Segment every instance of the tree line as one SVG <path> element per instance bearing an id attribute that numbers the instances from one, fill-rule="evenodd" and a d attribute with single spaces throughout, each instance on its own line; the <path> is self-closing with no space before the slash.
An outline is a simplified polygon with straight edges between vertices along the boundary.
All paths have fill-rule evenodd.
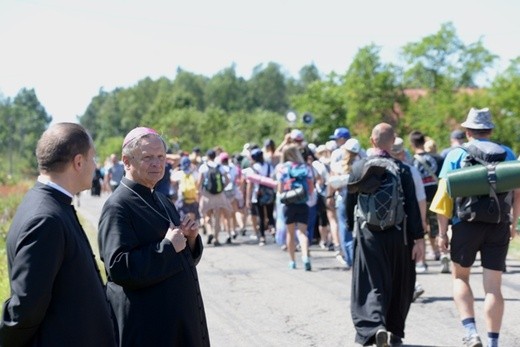
<path id="1" fill-rule="evenodd" d="M 346 126 L 366 146 L 371 128 L 378 122 L 385 121 L 394 125 L 400 135 L 404 137 L 412 130 L 420 130 L 437 141 L 439 147 L 448 146 L 449 133 L 463 121 L 470 107 L 490 107 L 497 127 L 494 134 L 496 140 L 510 146 L 518 153 L 520 146 L 520 57 L 509 62 L 509 66 L 497 75 L 489 78 L 489 73 L 499 58 L 485 48 L 481 40 L 467 44 L 459 38 L 452 23 L 443 23 L 438 32 L 402 46 L 400 54 L 400 63 L 386 63 L 381 60 L 379 46 L 372 44 L 360 48 L 350 65 L 344 72 L 332 72 L 324 76 L 314 64 L 302 67 L 297 78 L 289 77 L 279 64 L 272 62 L 255 66 L 249 79 L 237 76 L 234 65 L 228 66 L 210 78 L 178 68 L 174 79 L 163 77 L 156 80 L 145 78 L 128 88 L 118 88 L 109 92 L 101 89 L 78 119 L 92 134 L 101 158 L 119 151 L 123 136 L 134 127 L 144 125 L 158 129 L 173 151 L 199 146 L 204 150 L 219 144 L 230 152 L 239 151 L 244 143 L 262 144 L 268 137 L 280 142 L 287 127 L 301 128 L 309 142 L 324 143 L 337 126 Z M 34 142 L 52 119 L 37 99 L 34 91 L 24 89 L 12 100 L 0 100 L 0 140 L 2 144 L 0 171 L 7 172 L 6 159 L 13 150 L 17 160 L 22 156 L 28 163 L 33 162 Z M 299 116 L 295 122 L 288 122 L 285 116 L 290 109 Z M 310 115 L 305 123 L 302 114 Z"/>

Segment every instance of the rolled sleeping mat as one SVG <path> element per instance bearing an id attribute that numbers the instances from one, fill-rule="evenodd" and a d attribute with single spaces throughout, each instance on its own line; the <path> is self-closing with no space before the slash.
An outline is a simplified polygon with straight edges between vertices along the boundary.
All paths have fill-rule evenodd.
<path id="1" fill-rule="evenodd" d="M 486 195 L 490 193 L 490 183 L 488 177 L 489 173 L 488 168 L 482 165 L 476 165 L 455 170 L 448 173 L 446 177 L 448 190 L 448 194 L 452 197 L 464 197 L 480 195 Z M 497 163 L 495 168 L 496 180 L 496 193 L 503 193 L 520 187 L 520 161 L 516 160 Z"/>
<path id="2" fill-rule="evenodd" d="M 254 173 L 247 173 L 249 174 L 245 175 L 247 180 L 253 183 L 257 183 L 274 189 L 275 188 L 277 187 L 277 181 L 272 179 L 272 178 L 264 176 Z"/>

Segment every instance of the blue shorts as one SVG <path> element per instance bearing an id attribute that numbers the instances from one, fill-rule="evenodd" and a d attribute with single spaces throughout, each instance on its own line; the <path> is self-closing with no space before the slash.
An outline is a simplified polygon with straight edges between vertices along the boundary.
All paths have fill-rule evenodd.
<path id="1" fill-rule="evenodd" d="M 508 250 L 510 235 L 510 222 L 495 224 L 476 222 L 468 222 L 462 221 L 452 226 L 451 253 L 451 260 L 463 267 L 471 267 L 476 259 L 476 255 L 480 250 L 481 262 L 482 267 L 492 270 L 501 271 L 505 271 L 505 262 Z"/>

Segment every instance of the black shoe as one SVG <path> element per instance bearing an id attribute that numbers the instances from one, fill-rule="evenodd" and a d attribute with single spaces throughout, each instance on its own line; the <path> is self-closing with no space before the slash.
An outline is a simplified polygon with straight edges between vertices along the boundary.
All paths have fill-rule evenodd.
<path id="1" fill-rule="evenodd" d="M 226 240 L 226 244 L 232 244 L 232 240 L 231 237 L 228 237 Z"/>
<path id="2" fill-rule="evenodd" d="M 402 338 L 396 335 L 392 334 L 390 336 L 390 346 L 393 347 L 401 347 L 403 345 Z"/>
<path id="3" fill-rule="evenodd" d="M 388 340 L 389 342 L 389 333 L 384 329 L 379 329 L 376 333 L 375 338 L 375 342 L 377 347 L 388 347 L 390 346 Z"/>
<path id="4" fill-rule="evenodd" d="M 213 238 L 214 240 L 214 235 L 210 234 L 209 236 L 208 234 L 207 243 L 208 245 L 212 244 Z"/>

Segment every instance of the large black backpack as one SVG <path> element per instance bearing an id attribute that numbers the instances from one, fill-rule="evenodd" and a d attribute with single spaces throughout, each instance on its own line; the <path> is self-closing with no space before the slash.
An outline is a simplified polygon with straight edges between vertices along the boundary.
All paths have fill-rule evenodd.
<path id="1" fill-rule="evenodd" d="M 357 190 L 358 196 L 357 204 L 355 208 L 355 215 L 360 223 L 361 228 L 366 227 L 373 231 L 380 231 L 395 227 L 399 228 L 405 219 L 404 202 L 404 195 L 402 186 L 399 166 L 393 159 L 382 157 L 369 157 L 364 164 L 364 174 L 360 181 L 366 182 L 359 185 L 354 191 Z M 351 186 L 348 191 L 353 191 Z M 369 175 L 374 177 L 363 177 Z"/>
<path id="2" fill-rule="evenodd" d="M 477 165 L 482 165 L 486 167 L 488 171 L 489 193 L 490 194 L 466 197 L 457 197 L 455 201 L 456 216 L 464 221 L 472 222 L 497 223 L 509 220 L 510 211 L 512 202 L 512 192 L 496 193 L 496 165 L 506 159 L 507 154 L 503 147 L 496 143 L 489 141 L 474 141 L 461 147 L 467 152 L 467 156 L 461 164 L 461 167 L 465 167 Z"/>

